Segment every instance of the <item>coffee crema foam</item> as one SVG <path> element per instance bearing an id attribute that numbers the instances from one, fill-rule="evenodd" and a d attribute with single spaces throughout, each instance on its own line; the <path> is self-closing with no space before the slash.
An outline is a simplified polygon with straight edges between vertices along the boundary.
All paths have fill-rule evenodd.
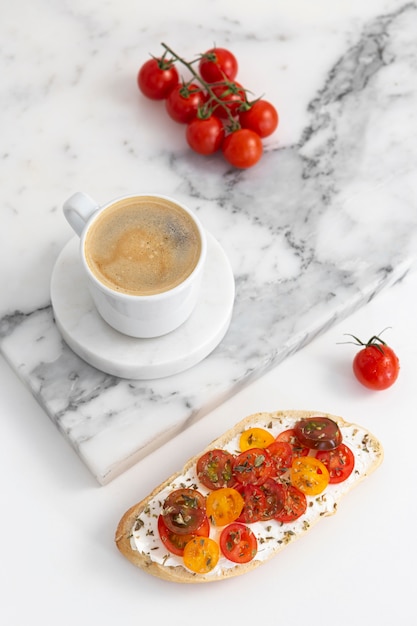
<path id="1" fill-rule="evenodd" d="M 107 208 L 95 221 L 90 228 L 85 241 L 85 257 L 92 272 L 99 281 L 111 289 L 130 295 L 153 295 L 167 291 L 179 285 L 192 273 L 198 262 L 201 252 L 201 239 L 198 229 L 191 216 L 179 206 L 168 200 L 144 196 L 122 200 Z"/>

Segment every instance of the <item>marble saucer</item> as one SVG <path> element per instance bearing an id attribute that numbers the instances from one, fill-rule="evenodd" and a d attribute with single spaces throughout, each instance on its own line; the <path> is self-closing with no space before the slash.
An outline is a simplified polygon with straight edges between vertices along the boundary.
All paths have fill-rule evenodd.
<path id="1" fill-rule="evenodd" d="M 226 334 L 231 320 L 235 294 L 234 276 L 228 259 L 223 249 L 211 234 L 207 233 L 208 245 L 206 266 L 203 277 L 200 298 L 190 318 L 179 328 L 165 336 L 149 339 L 139 339 L 128 337 L 111 328 L 99 315 L 90 296 L 79 258 L 79 238 L 74 236 L 64 247 L 55 264 L 51 279 L 51 299 L 56 325 L 65 341 L 74 352 L 89 364 L 106 373 L 123 378 L 142 380 L 166 377 L 183 371 L 197 364 L 212 352 Z"/>

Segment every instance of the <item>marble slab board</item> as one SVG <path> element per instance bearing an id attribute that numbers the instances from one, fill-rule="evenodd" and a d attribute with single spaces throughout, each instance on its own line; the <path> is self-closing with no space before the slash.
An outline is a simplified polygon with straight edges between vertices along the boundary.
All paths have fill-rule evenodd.
<path id="1" fill-rule="evenodd" d="M 1 255 L 0 350 L 101 485 L 107 483 L 169 438 L 205 416 L 214 407 L 389 286 L 414 267 L 417 238 L 417 3 L 390 0 L 362 2 L 258 0 L 255 6 L 232 2 L 200 0 L 198 16 L 188 2 L 161 0 L 153 5 L 124 0 L 112 4 L 89 0 L 53 3 L 43 0 L 36 3 L 16 2 L 3 7 L 0 25 L 0 148 Z M 209 356 L 188 370 L 164 378 L 141 381 L 107 374 L 87 364 L 65 344 L 54 322 L 50 293 L 51 274 L 59 254 L 73 235 L 60 210 L 66 198 L 81 189 L 103 203 L 124 193 L 153 192 L 169 195 L 189 205 L 225 251 L 234 272 L 236 291 L 232 320 L 225 337 Z M 137 70 L 150 54 L 159 55 L 162 40 L 188 59 L 216 44 L 233 50 L 239 61 L 238 80 L 257 95 L 264 94 L 280 111 L 280 129 L 265 141 L 262 162 L 248 170 L 234 170 L 218 155 L 203 158 L 190 152 L 184 140 L 184 127 L 169 120 L 162 104 L 143 99 L 136 86 Z"/>

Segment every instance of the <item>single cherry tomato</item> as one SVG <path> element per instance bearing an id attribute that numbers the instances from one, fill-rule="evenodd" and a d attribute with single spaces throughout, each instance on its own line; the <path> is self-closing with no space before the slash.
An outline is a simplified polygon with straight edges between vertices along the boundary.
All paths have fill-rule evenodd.
<path id="1" fill-rule="evenodd" d="M 206 82 L 211 83 L 226 80 L 234 80 L 238 71 L 238 63 L 236 58 L 232 52 L 224 48 L 219 48 L 215 47 L 207 51 L 203 54 L 199 63 L 199 71 L 202 77 Z"/>
<path id="2" fill-rule="evenodd" d="M 146 97 L 156 100 L 162 100 L 166 98 L 170 92 L 179 82 L 179 76 L 176 68 L 172 62 L 162 58 L 159 59 L 153 58 L 143 64 L 138 73 L 137 80 L 139 88 Z"/>
<path id="3" fill-rule="evenodd" d="M 276 438 L 276 442 L 286 442 L 290 444 L 292 448 L 292 452 L 293 458 L 301 456 L 305 456 L 309 454 L 309 447 L 302 445 L 298 440 L 295 434 L 295 430 L 292 428 L 281 432 Z"/>
<path id="4" fill-rule="evenodd" d="M 212 539 L 208 537 L 194 537 L 185 545 L 183 557 L 184 564 L 187 568 L 196 573 L 203 574 L 212 571 L 217 564 L 220 556 L 220 550 L 218 544 Z"/>
<path id="5" fill-rule="evenodd" d="M 186 130 L 186 139 L 189 146 L 196 152 L 203 155 L 209 155 L 217 152 L 220 148 L 224 139 L 225 135 L 224 127 L 222 121 L 217 117 L 212 115 L 207 118 L 201 119 L 197 117 L 191 121 Z"/>
<path id="6" fill-rule="evenodd" d="M 277 481 L 272 478 L 268 478 L 260 487 L 266 498 L 266 506 L 263 512 L 262 518 L 263 522 L 272 519 L 283 509 L 285 502 L 285 488 L 283 484 Z"/>
<path id="7" fill-rule="evenodd" d="M 294 429 L 295 435 L 302 445 L 307 446 L 311 449 L 318 450 L 328 450 L 336 448 L 342 441 L 342 434 L 337 423 L 331 419 L 326 417 L 316 416 L 318 417 L 303 418 L 296 423 Z"/>
<path id="8" fill-rule="evenodd" d="M 249 484 L 247 485 L 241 485 L 236 487 L 236 489 L 242 496 L 244 500 L 244 505 L 241 513 L 236 521 L 244 523 L 253 523 L 262 520 L 267 505 L 266 496 L 260 487 Z"/>
<path id="9" fill-rule="evenodd" d="M 368 342 L 364 343 L 357 338 L 351 335 L 355 339 L 355 343 L 363 347 L 356 355 L 353 361 L 353 372 L 359 382 L 366 387 L 373 390 L 384 390 L 392 386 L 397 379 L 399 374 L 400 366 L 399 360 L 394 350 L 376 335 L 370 338 Z"/>
<path id="10" fill-rule="evenodd" d="M 256 556 L 257 550 L 257 540 L 253 532 L 248 527 L 243 524 L 237 523 L 233 523 L 226 527 L 222 532 L 220 536 L 220 548 L 224 556 L 231 561 L 237 563 L 246 563 L 251 561 Z"/>
<path id="11" fill-rule="evenodd" d="M 293 485 L 290 484 L 285 486 L 285 499 L 283 508 L 275 516 L 276 520 L 283 523 L 294 521 L 303 515 L 307 509 L 307 500 L 305 494 Z"/>
<path id="12" fill-rule="evenodd" d="M 254 131 L 247 129 L 239 129 L 227 135 L 222 145 L 223 155 L 228 162 L 235 167 L 245 169 L 253 166 L 261 159 L 263 152 L 263 147 L 261 139 Z"/>
<path id="13" fill-rule="evenodd" d="M 292 446 L 289 442 L 283 441 L 279 441 L 275 440 L 267 446 L 267 450 L 271 456 L 274 462 L 276 469 L 276 473 L 279 475 L 284 473 L 291 467 L 293 456 L 293 450 Z"/>
<path id="14" fill-rule="evenodd" d="M 231 487 L 235 482 L 232 471 L 234 458 L 232 454 L 222 449 L 214 449 L 206 452 L 199 458 L 196 465 L 197 477 L 202 484 L 209 489 L 213 490 L 225 487 Z"/>
<path id="15" fill-rule="evenodd" d="M 186 534 L 181 534 L 175 533 L 169 530 L 165 523 L 162 515 L 159 515 L 157 524 L 159 535 L 165 547 L 174 554 L 179 556 L 183 556 L 184 548 L 187 543 L 195 536 L 201 536 L 208 537 L 210 532 L 210 526 L 208 518 L 206 517 L 202 524 L 194 533 Z"/>
<path id="16" fill-rule="evenodd" d="M 342 443 L 336 448 L 329 451 L 321 451 L 317 452 L 316 456 L 328 469 L 330 478 L 329 481 L 332 484 L 342 482 L 348 478 L 354 469 L 355 460 L 353 452 L 349 447 Z"/>
<path id="17" fill-rule="evenodd" d="M 165 102 L 166 109 L 169 116 L 175 121 L 179 123 L 189 123 L 195 118 L 200 107 L 202 107 L 208 96 L 202 91 L 200 86 L 194 83 L 192 83 L 187 85 L 181 84 L 176 85 L 170 92 Z"/>
<path id="18" fill-rule="evenodd" d="M 278 112 L 274 106 L 267 101 L 260 99 L 251 104 L 239 113 L 239 121 L 242 128 L 246 128 L 254 131 L 262 138 L 269 136 L 275 131 L 278 126 L 279 120 Z"/>
<path id="19" fill-rule="evenodd" d="M 163 519 L 168 529 L 177 534 L 193 534 L 203 523 L 206 516 L 205 505 L 205 499 L 203 495 L 195 489 L 187 488 L 181 488 L 171 492 L 165 500 L 162 509 L 162 513 Z"/>
<path id="20" fill-rule="evenodd" d="M 211 523 L 215 526 L 224 526 L 236 520 L 241 513 L 244 505 L 244 500 L 240 493 L 235 488 L 221 488 L 209 493 L 206 500 L 206 509 L 207 515 Z"/>
<path id="21" fill-rule="evenodd" d="M 293 460 L 291 471 L 291 484 L 307 495 L 317 495 L 323 492 L 329 483 L 329 473 L 325 465 L 320 461 L 314 457 L 307 456 L 305 457 L 299 457 Z"/>
<path id="22" fill-rule="evenodd" d="M 242 432 L 239 441 L 239 446 L 241 451 L 245 451 L 251 448 L 265 448 L 275 440 L 274 436 L 270 432 L 265 429 L 257 427 L 252 427 Z"/>
<path id="23" fill-rule="evenodd" d="M 233 468 L 233 472 L 234 476 L 239 483 L 244 485 L 251 484 L 258 486 L 263 484 L 268 478 L 275 474 L 275 468 L 273 460 L 267 451 L 261 448 L 252 448 L 241 453 L 234 459 Z"/>
<path id="24" fill-rule="evenodd" d="M 229 119 L 229 113 L 233 116 L 237 116 L 240 107 L 246 103 L 246 94 L 244 88 L 238 83 L 234 82 L 223 85 L 213 86 L 212 90 L 216 97 L 221 100 L 222 104 L 213 102 L 213 113 L 220 118 L 225 119 Z"/>

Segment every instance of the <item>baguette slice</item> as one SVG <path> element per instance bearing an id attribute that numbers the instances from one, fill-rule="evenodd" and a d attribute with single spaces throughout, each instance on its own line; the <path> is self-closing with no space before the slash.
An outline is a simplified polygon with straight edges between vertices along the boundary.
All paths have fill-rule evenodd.
<path id="1" fill-rule="evenodd" d="M 348 423 L 340 417 L 326 413 L 300 410 L 289 410 L 270 413 L 263 412 L 251 415 L 241 421 L 234 427 L 212 442 L 207 448 L 187 462 L 181 471 L 173 475 L 156 488 L 145 498 L 130 508 L 122 517 L 116 530 L 115 541 L 118 549 L 131 563 L 155 576 L 169 581 L 181 583 L 193 583 L 212 582 L 247 573 L 260 565 L 283 549 L 286 545 L 304 534 L 322 517 L 335 513 L 339 502 L 348 491 L 376 469 L 383 460 L 383 450 L 379 441 L 367 430 L 357 425 Z M 355 456 L 355 468 L 347 480 L 336 485 L 329 484 L 323 493 L 318 496 L 307 496 L 308 505 L 306 513 L 297 520 L 283 524 L 273 520 L 249 525 L 258 538 L 258 552 L 253 560 L 245 564 L 235 564 L 222 556 L 214 569 L 207 574 L 197 574 L 187 569 L 182 563 L 182 558 L 169 553 L 160 540 L 157 528 L 157 521 L 164 499 L 171 490 L 183 486 L 197 485 L 202 494 L 208 492 L 200 484 L 196 476 L 195 468 L 197 460 L 205 451 L 216 448 L 224 448 L 237 454 L 239 437 L 244 430 L 254 426 L 266 428 L 275 436 L 294 425 L 299 419 L 316 416 L 329 417 L 338 424 L 343 436 L 343 442 L 350 447 Z M 215 534 L 220 529 L 214 529 Z"/>

